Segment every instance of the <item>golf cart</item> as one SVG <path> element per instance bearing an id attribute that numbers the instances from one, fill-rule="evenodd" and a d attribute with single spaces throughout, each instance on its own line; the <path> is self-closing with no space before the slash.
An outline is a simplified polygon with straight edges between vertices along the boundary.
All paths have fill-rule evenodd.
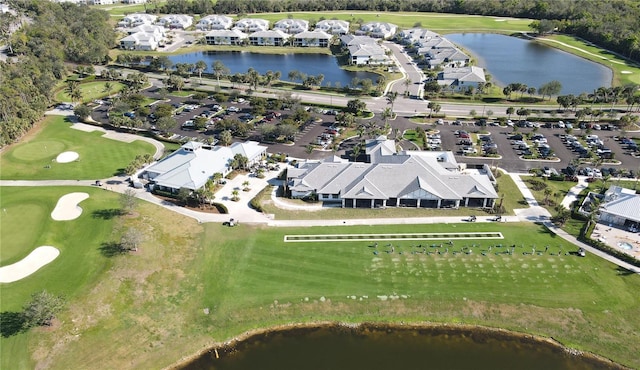
<path id="1" fill-rule="evenodd" d="M 469 222 L 474 222 L 476 221 L 476 217 L 475 215 L 471 215 L 467 220 Z"/>

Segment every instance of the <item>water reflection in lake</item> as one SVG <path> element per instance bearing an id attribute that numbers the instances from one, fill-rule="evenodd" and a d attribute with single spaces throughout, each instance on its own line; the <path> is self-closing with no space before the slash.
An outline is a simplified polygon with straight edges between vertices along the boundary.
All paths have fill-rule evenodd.
<path id="1" fill-rule="evenodd" d="M 217 359 L 215 352 L 207 353 L 182 369 L 236 370 L 241 369 L 281 370 L 292 369 L 318 370 L 323 369 L 373 370 L 404 369 L 517 369 L 521 370 L 588 369 L 608 369 L 610 365 L 588 358 L 568 354 L 559 347 L 547 342 L 539 342 L 527 337 L 514 337 L 505 332 L 486 332 L 482 330 L 441 328 L 418 329 L 412 328 L 381 328 L 355 329 L 340 327 L 298 329 L 261 334 L 237 344 L 230 350 L 219 349 Z"/>
<path id="2" fill-rule="evenodd" d="M 354 77 L 361 79 L 369 78 L 375 83 L 378 75 L 370 72 L 358 71 L 353 72 L 344 70 L 339 67 L 336 57 L 330 55 L 320 54 L 264 54 L 244 52 L 224 52 L 206 51 L 175 55 L 168 57 L 174 63 L 195 63 L 200 60 L 206 61 L 208 67 L 207 72 L 211 72 L 214 61 L 219 60 L 229 69 L 231 74 L 240 73 L 246 73 L 250 67 L 264 75 L 267 71 L 280 71 L 282 80 L 288 80 L 289 72 L 295 70 L 310 76 L 324 75 L 322 86 L 329 84 L 335 87 L 337 82 L 342 87 L 350 85 Z"/>
<path id="3" fill-rule="evenodd" d="M 472 33 L 450 34 L 444 36 L 449 40 L 473 53 L 473 58 L 477 60 L 477 65 L 484 68 L 501 86 L 517 82 L 523 83 L 531 87 L 539 88 L 542 84 L 555 80 L 561 81 L 562 87 L 561 94 L 573 94 L 577 95 L 583 92 L 589 93 L 601 86 L 611 87 L 612 71 L 604 66 L 554 48 L 529 40 L 497 34 Z"/>

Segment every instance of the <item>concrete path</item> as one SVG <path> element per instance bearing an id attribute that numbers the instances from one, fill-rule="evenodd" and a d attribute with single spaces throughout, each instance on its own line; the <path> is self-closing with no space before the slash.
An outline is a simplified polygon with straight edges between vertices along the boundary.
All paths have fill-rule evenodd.
<path id="1" fill-rule="evenodd" d="M 578 176 L 578 184 L 571 188 L 563 199 L 561 203 L 562 206 L 567 209 L 571 209 L 571 204 L 577 200 L 578 196 L 588 185 L 586 179 L 589 177 L 583 176 Z"/>
<path id="2" fill-rule="evenodd" d="M 535 222 L 548 220 L 551 216 L 551 215 L 544 207 L 540 206 L 535 198 L 522 179 L 523 176 L 531 176 L 527 174 L 510 173 L 509 174 L 522 194 L 529 207 L 530 208 L 518 209 L 514 209 L 514 213 L 518 216 L 521 221 Z"/>

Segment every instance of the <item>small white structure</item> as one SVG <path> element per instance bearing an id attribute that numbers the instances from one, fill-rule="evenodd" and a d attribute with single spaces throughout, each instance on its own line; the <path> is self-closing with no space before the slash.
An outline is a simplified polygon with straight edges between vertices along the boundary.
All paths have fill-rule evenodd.
<path id="1" fill-rule="evenodd" d="M 149 14 L 139 13 L 135 13 L 126 16 L 120 21 L 118 23 L 118 27 L 122 27 L 129 28 L 136 27 L 145 24 L 149 24 L 149 25 L 153 24 L 156 20 L 157 16 Z"/>
<path id="2" fill-rule="evenodd" d="M 293 40 L 293 46 L 308 47 L 328 47 L 332 36 L 323 31 L 306 31 L 294 35 Z"/>
<path id="3" fill-rule="evenodd" d="M 201 30 L 219 30 L 230 29 L 233 24 L 232 18 L 224 15 L 209 15 L 200 19 L 196 25 L 196 29 Z"/>
<path id="4" fill-rule="evenodd" d="M 475 66 L 466 66 L 468 67 L 452 68 L 444 68 L 444 70 L 438 74 L 437 81 L 439 85 L 451 88 L 455 90 L 463 90 L 470 86 L 477 88 L 479 83 L 486 83 L 484 71 L 482 68 Z"/>
<path id="5" fill-rule="evenodd" d="M 173 29 L 185 29 L 189 27 L 193 24 L 193 17 L 188 15 L 180 14 L 172 14 L 161 17 L 156 23 L 166 28 Z"/>
<path id="6" fill-rule="evenodd" d="M 393 24 L 384 22 L 370 22 L 362 25 L 359 30 L 354 33 L 357 35 L 368 35 L 375 38 L 379 38 L 386 39 L 390 38 L 396 34 L 397 26 Z"/>
<path id="7" fill-rule="evenodd" d="M 251 33 L 260 31 L 264 31 L 269 29 L 269 23 L 266 19 L 250 18 L 245 18 L 236 22 L 233 29 L 239 30 L 245 33 Z"/>
<path id="8" fill-rule="evenodd" d="M 92 5 L 110 5 L 114 4 L 114 0 L 88 0 L 87 3 L 87 4 Z"/>
<path id="9" fill-rule="evenodd" d="M 291 34 L 297 34 L 301 32 L 307 31 L 309 28 L 309 22 L 305 20 L 299 19 L 283 19 L 277 22 L 276 22 L 274 26 L 274 30 L 280 30 L 286 33 Z"/>
<path id="10" fill-rule="evenodd" d="M 122 3 L 127 4 L 142 4 L 147 3 L 147 0 L 122 0 Z"/>
<path id="11" fill-rule="evenodd" d="M 349 33 L 349 22 L 341 20 L 323 20 L 318 22 L 317 22 L 315 26 L 315 30 L 323 31 L 330 34 L 335 35 L 345 35 Z"/>
<path id="12" fill-rule="evenodd" d="M 249 41 L 251 45 L 260 46 L 284 46 L 292 36 L 281 30 L 277 29 L 278 30 L 271 30 L 261 31 L 255 32 L 249 35 Z"/>
<path id="13" fill-rule="evenodd" d="M 213 30 L 206 34 L 205 37 L 206 43 L 209 45 L 239 45 L 243 44 L 246 39 L 248 39 L 248 35 L 245 33 L 237 29 L 233 29 L 231 30 Z"/>

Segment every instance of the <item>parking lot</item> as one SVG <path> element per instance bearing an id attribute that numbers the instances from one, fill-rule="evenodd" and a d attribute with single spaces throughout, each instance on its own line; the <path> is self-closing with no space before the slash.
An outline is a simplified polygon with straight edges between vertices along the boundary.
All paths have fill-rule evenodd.
<path id="1" fill-rule="evenodd" d="M 536 168 L 548 167 L 560 171 L 579 158 L 580 154 L 561 140 L 566 133 L 564 128 L 556 127 L 521 127 L 495 126 L 490 122 L 485 126 L 478 126 L 473 122 L 461 122 L 445 121 L 440 124 L 419 125 L 413 122 L 407 117 L 399 116 L 388 122 L 393 129 L 398 128 L 400 132 L 420 126 L 427 130 L 433 128 L 439 131 L 440 137 L 430 140 L 438 140 L 441 149 L 453 151 L 458 161 L 473 164 L 482 164 L 487 163 L 497 165 L 509 171 L 524 172 Z M 251 112 L 251 107 L 248 100 L 241 99 L 233 102 L 217 102 L 212 99 L 203 99 L 196 108 L 184 110 L 184 104 L 190 98 L 170 96 L 164 103 L 173 105 L 179 113 L 174 115 L 179 125 L 171 132 L 181 139 L 195 138 L 212 141 L 220 133 L 215 130 L 212 122 L 211 129 L 199 131 L 182 125 L 207 111 L 214 121 L 216 117 L 246 120 Z M 315 150 L 309 154 L 307 148 L 308 144 L 328 143 L 327 134 L 335 121 L 335 116 L 310 109 L 311 119 L 302 125 L 300 131 L 295 134 L 295 143 L 263 143 L 269 147 L 268 151 L 286 153 L 295 158 L 322 158 L 333 154 L 328 144 L 326 150 Z M 631 155 L 628 145 L 616 140 L 620 135 L 620 131 L 590 130 L 589 135 L 597 135 L 604 149 L 610 150 L 612 155 L 620 164 L 603 163 L 601 167 L 617 167 L 637 171 L 640 167 L 640 157 Z M 533 132 L 544 137 L 543 147 L 548 145 L 551 161 L 540 158 L 526 160 L 521 158 L 526 152 L 514 145 L 513 134 L 525 135 Z M 481 158 L 473 155 L 465 157 L 462 152 L 473 153 L 472 146 L 480 155 L 485 148 L 474 141 L 461 146 L 461 140 L 454 132 L 463 130 L 471 134 L 485 132 L 488 140 L 481 144 L 489 144 L 493 153 L 498 155 L 494 158 Z M 102 122 L 109 121 L 106 115 L 107 107 L 103 104 L 92 113 L 93 118 Z M 250 120 L 252 126 L 246 138 L 250 140 L 261 140 L 254 120 Z M 224 115 L 219 115 L 212 107 L 217 104 L 226 108 L 233 107 L 237 108 L 237 112 L 226 111 Z M 540 149 L 529 140 L 531 154 L 542 156 Z M 575 128 L 571 134 L 576 137 L 581 137 L 587 133 L 586 129 Z M 280 118 L 274 119 L 272 123 L 287 117 L 292 111 L 279 110 Z M 158 99 L 157 90 L 149 89 L 145 95 Z M 377 115 L 369 122 L 377 122 L 382 126 L 384 120 Z M 640 138 L 640 133 L 631 133 L 626 136 Z M 346 147 L 334 154 L 345 155 Z M 480 138 L 473 135 L 470 139 Z"/>

